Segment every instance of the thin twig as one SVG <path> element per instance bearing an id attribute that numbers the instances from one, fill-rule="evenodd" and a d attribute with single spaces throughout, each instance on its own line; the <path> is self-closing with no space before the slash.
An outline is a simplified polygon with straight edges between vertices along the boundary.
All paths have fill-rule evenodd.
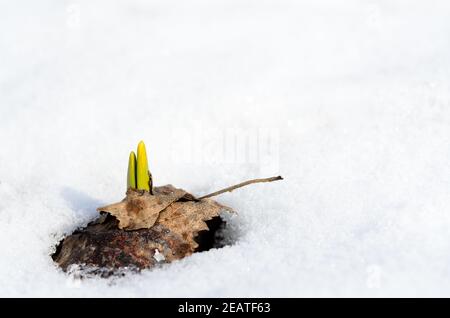
<path id="1" fill-rule="evenodd" d="M 258 183 L 271 182 L 280 180 L 284 180 L 283 179 L 280 175 L 276 177 L 266 178 L 249 180 L 238 184 L 233 186 L 231 186 L 213 193 L 200 197 L 199 200 L 200 200 L 212 197 L 228 192 L 232 192 L 232 191 L 245 186 L 252 184 Z"/>

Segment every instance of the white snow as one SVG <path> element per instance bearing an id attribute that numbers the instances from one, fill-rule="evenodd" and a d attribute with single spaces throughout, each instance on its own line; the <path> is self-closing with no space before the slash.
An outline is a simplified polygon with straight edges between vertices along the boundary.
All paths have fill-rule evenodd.
<path id="1" fill-rule="evenodd" d="M 448 1 L 360 1 L 212 0 L 34 1 L 0 1 L 0 296 L 192 296 L 450 296 L 450 26 Z M 170 183 L 201 195 L 250 178 L 283 175 L 286 181 L 253 186 L 220 196 L 219 201 L 234 208 L 239 214 L 231 218 L 227 236 L 232 245 L 193 256 L 167 266 L 118 279 L 93 278 L 81 281 L 56 269 L 49 256 L 59 239 L 96 216 L 95 207 L 122 199 L 125 189 L 128 152 L 142 139 L 146 141 L 152 172 L 157 185 Z"/>
<path id="2" fill-rule="evenodd" d="M 153 257 L 157 262 L 160 262 L 165 260 L 164 254 L 163 256 L 162 252 L 161 254 L 157 248 Z"/>

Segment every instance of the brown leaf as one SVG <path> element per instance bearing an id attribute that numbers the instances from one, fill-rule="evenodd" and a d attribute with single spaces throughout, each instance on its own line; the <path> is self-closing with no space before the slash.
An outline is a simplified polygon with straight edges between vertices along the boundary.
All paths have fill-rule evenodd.
<path id="1" fill-rule="evenodd" d="M 52 257 L 55 262 L 65 271 L 69 270 L 70 265 L 91 266 L 95 268 L 96 273 L 106 277 L 115 274 L 118 269 L 130 268 L 139 269 L 150 268 L 159 263 L 170 262 L 190 255 L 194 252 L 208 250 L 214 246 L 214 236 L 216 232 L 225 222 L 219 217 L 222 211 L 234 212 L 233 210 L 208 198 L 255 183 L 271 182 L 284 179 L 280 176 L 278 177 L 250 180 L 204 196 L 199 199 L 181 189 L 176 188 L 170 185 L 154 188 L 154 195 L 136 190 L 129 190 L 125 199 L 121 202 L 97 209 L 101 214 L 100 218 L 86 227 L 75 232 L 61 241 Z"/>
<path id="2" fill-rule="evenodd" d="M 160 213 L 156 225 L 160 224 L 171 230 L 171 232 L 180 235 L 189 245 L 192 253 L 198 246 L 197 242 L 194 239 L 200 231 L 208 230 L 208 226 L 205 222 L 219 216 L 222 211 L 232 212 L 231 208 L 222 205 L 210 199 L 206 199 L 199 201 L 174 202 Z"/>
<path id="3" fill-rule="evenodd" d="M 154 188 L 154 195 L 150 195 L 150 193 L 133 190 L 132 189 L 128 190 L 126 198 L 120 202 L 96 209 L 100 212 L 106 212 L 116 217 L 119 221 L 119 229 L 134 230 L 152 227 L 157 219 L 161 211 L 162 211 L 174 202 L 184 197 L 188 197 L 186 191 L 176 188 L 171 185 Z"/>
<path id="4" fill-rule="evenodd" d="M 232 211 L 232 209 L 222 205 L 210 199 L 197 200 L 194 196 L 181 189 L 177 189 L 170 185 L 154 188 L 154 195 L 133 190 L 129 190 L 125 199 L 121 202 L 105 207 L 99 208 L 98 211 L 110 213 L 119 220 L 119 228 L 127 230 L 149 229 L 156 225 L 161 224 L 171 232 L 176 234 L 189 245 L 189 252 L 192 253 L 198 246 L 194 239 L 200 231 L 209 230 L 205 222 L 219 215 L 222 210 Z"/>
<path id="5" fill-rule="evenodd" d="M 168 185 L 161 187 L 154 188 L 154 195 L 144 192 L 129 190 L 125 199 L 121 202 L 97 209 L 102 214 L 99 219 L 64 239 L 53 256 L 54 260 L 66 271 L 73 264 L 94 266 L 100 275 L 107 276 L 113 274 L 115 270 L 123 268 L 135 268 L 139 270 L 145 268 L 150 268 L 159 263 L 171 262 L 188 256 L 195 252 L 199 246 L 195 239 L 201 231 L 209 231 L 207 221 L 221 220 L 219 216 L 222 211 L 231 211 L 233 210 L 210 199 L 199 200 L 184 190 Z M 219 228 L 215 227 L 213 233 Z"/>

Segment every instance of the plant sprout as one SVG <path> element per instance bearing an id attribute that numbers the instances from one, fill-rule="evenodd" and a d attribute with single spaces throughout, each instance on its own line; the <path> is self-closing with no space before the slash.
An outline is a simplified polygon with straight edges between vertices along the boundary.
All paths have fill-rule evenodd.
<path id="1" fill-rule="evenodd" d="M 152 193 L 152 179 L 151 174 L 148 167 L 148 162 L 145 144 L 142 140 L 138 145 L 137 152 L 137 159 L 134 152 L 130 153 L 128 168 L 127 181 L 127 188 L 135 189 Z"/>
<path id="2" fill-rule="evenodd" d="M 127 189 L 133 188 L 131 189 L 136 189 L 136 156 L 134 151 L 133 151 L 130 153 L 128 166 L 127 183 Z"/>

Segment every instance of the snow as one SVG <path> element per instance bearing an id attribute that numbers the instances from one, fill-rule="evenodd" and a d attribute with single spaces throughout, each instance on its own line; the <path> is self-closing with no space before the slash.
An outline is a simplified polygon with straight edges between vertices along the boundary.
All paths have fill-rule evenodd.
<path id="1" fill-rule="evenodd" d="M 155 255 L 152 257 L 158 262 L 160 262 L 165 260 L 165 259 L 164 255 L 160 253 L 158 249 L 155 250 Z"/>
<path id="2" fill-rule="evenodd" d="M 47 1 L 0 1 L 0 296 L 121 296 L 167 297 L 364 296 L 450 296 L 450 55 L 448 1 L 312 1 L 195 0 Z M 157 185 L 170 183 L 200 195 L 252 178 L 284 175 L 285 181 L 251 186 L 221 196 L 218 200 L 239 212 L 230 218 L 226 236 L 231 245 L 202 253 L 156 269 L 119 278 L 78 280 L 76 274 L 66 275 L 56 268 L 49 256 L 60 238 L 97 216 L 94 208 L 123 198 L 128 154 L 142 138 L 147 145 L 152 173 Z"/>

